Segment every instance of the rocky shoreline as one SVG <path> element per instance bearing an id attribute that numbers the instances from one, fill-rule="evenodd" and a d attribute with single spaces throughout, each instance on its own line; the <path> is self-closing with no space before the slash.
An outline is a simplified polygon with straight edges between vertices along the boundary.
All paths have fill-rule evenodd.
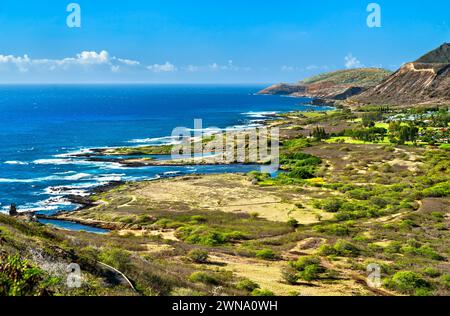
<path id="1" fill-rule="evenodd" d="M 152 166 L 164 167 L 177 166 L 202 166 L 236 165 L 265 164 L 267 161 L 244 162 L 246 163 L 234 162 L 219 162 L 213 156 L 188 159 L 168 159 L 160 160 L 146 157 L 142 158 L 112 158 L 108 156 L 115 156 L 116 151 L 126 151 L 131 150 L 136 152 L 135 156 L 146 155 L 138 150 L 144 148 L 143 151 L 150 152 L 152 156 L 165 156 L 171 153 L 167 152 L 172 147 L 166 146 L 161 150 L 161 146 L 148 146 L 146 147 L 101 148 L 94 148 L 89 150 L 89 152 L 73 154 L 72 158 L 84 158 L 89 161 L 96 162 L 106 162 L 117 163 L 125 167 L 132 168 L 136 168 Z M 80 211 L 97 206 L 90 196 L 109 191 L 126 183 L 123 181 L 115 181 L 101 186 L 92 188 L 87 196 L 72 195 L 66 196 L 69 201 L 74 204 L 81 206 L 76 209 L 71 211 L 62 210 L 52 215 L 35 215 L 39 219 L 44 219 L 71 222 L 87 226 L 105 229 L 112 231 L 126 229 L 137 229 L 140 227 L 131 227 L 125 224 L 88 220 L 84 220 L 77 217 L 71 216 L 71 213 Z M 289 112 L 272 115 L 265 120 L 261 121 L 261 124 L 270 127 L 289 120 L 287 114 L 295 112 Z M 315 99 L 311 101 L 311 105 L 332 106 L 324 101 Z"/>

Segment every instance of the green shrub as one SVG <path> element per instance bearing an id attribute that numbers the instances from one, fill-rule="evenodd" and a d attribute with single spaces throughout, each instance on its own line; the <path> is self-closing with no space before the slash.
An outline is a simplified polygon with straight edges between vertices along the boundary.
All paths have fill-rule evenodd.
<path id="1" fill-rule="evenodd" d="M 264 289 L 254 289 L 251 294 L 252 296 L 267 297 L 274 296 L 274 293 L 272 291 Z"/>
<path id="2" fill-rule="evenodd" d="M 215 246 L 222 245 L 228 242 L 229 240 L 228 236 L 224 233 L 217 231 L 212 231 L 204 235 L 192 235 L 188 237 L 185 241 L 189 243 L 193 243 L 203 245 L 211 246 Z"/>
<path id="3" fill-rule="evenodd" d="M 283 267 L 281 271 L 281 274 L 283 279 L 287 284 L 294 285 L 296 284 L 299 277 L 298 276 L 298 272 L 292 265 L 288 265 L 284 267 Z"/>
<path id="4" fill-rule="evenodd" d="M 425 257 L 429 258 L 433 260 L 444 260 L 444 257 L 443 257 L 435 251 L 429 246 L 428 245 L 424 245 L 417 249 L 417 253 Z"/>
<path id="5" fill-rule="evenodd" d="M 437 220 L 439 220 L 439 221 L 444 219 L 445 217 L 443 213 L 439 212 L 432 212 L 431 215 L 433 217 Z"/>
<path id="6" fill-rule="evenodd" d="M 157 220 L 154 224 L 155 226 L 166 229 L 167 228 L 171 228 L 175 229 L 183 226 L 184 225 L 183 223 L 171 220 L 172 219 L 162 218 L 164 219 Z"/>
<path id="7" fill-rule="evenodd" d="M 207 251 L 198 249 L 193 249 L 195 250 L 191 250 L 188 254 L 188 256 L 193 262 L 198 263 L 207 263 L 209 258 L 209 255 Z"/>
<path id="8" fill-rule="evenodd" d="M 319 276 L 320 271 L 320 267 L 317 265 L 308 265 L 304 270 L 299 273 L 299 278 L 304 280 L 307 281 L 311 281 L 316 280 Z"/>
<path id="9" fill-rule="evenodd" d="M 260 259 L 269 260 L 274 260 L 278 259 L 278 256 L 273 250 L 269 248 L 265 248 L 256 252 L 256 257 Z"/>
<path id="10" fill-rule="evenodd" d="M 391 241 L 386 247 L 385 249 L 384 247 L 384 252 L 387 253 L 399 253 L 402 247 L 402 244 L 398 241 Z"/>
<path id="11" fill-rule="evenodd" d="M 321 209 L 322 209 L 327 212 L 330 212 L 335 213 L 341 210 L 341 208 L 343 204 L 343 200 L 336 198 L 326 198 L 328 199 L 324 199 L 321 203 Z"/>
<path id="12" fill-rule="evenodd" d="M 255 290 L 260 288 L 260 287 L 257 283 L 252 281 L 248 279 L 244 279 L 244 280 L 239 281 L 236 286 L 237 289 L 249 292 L 253 292 Z"/>
<path id="13" fill-rule="evenodd" d="M 292 227 L 295 228 L 299 227 L 299 223 L 296 219 L 292 218 L 288 220 L 287 224 Z"/>
<path id="14" fill-rule="evenodd" d="M 343 236 L 347 236 L 351 234 L 351 225 L 347 224 L 329 224 L 331 225 L 318 226 L 314 228 L 321 233 L 325 233 L 330 235 Z"/>
<path id="15" fill-rule="evenodd" d="M 344 240 L 339 240 L 332 246 L 328 245 L 324 245 L 319 248 L 319 253 L 322 255 L 328 256 L 329 255 L 333 255 L 345 257 L 355 257 L 359 255 L 360 254 L 360 250 L 354 245 Z"/>
<path id="16" fill-rule="evenodd" d="M 224 232 L 212 229 L 209 227 L 202 225 L 198 226 L 192 225 L 194 226 L 185 225 L 187 226 L 180 227 L 177 231 L 178 236 L 187 243 L 194 244 L 209 246 L 218 246 L 226 244 L 226 243 L 238 240 L 246 239 L 247 237 L 244 233 L 236 231 L 232 232 Z"/>
<path id="17" fill-rule="evenodd" d="M 436 268 L 430 267 L 428 267 L 423 269 L 423 274 L 433 278 L 439 277 L 441 274 Z"/>
<path id="18" fill-rule="evenodd" d="M 193 272 L 189 277 L 189 281 L 196 283 L 201 283 L 215 285 L 219 285 L 220 283 L 220 281 L 215 277 L 211 275 L 204 272 Z"/>
<path id="19" fill-rule="evenodd" d="M 443 260 L 444 258 L 432 249 L 430 246 L 426 245 L 419 247 L 415 244 L 413 245 L 407 245 L 401 248 L 401 252 L 405 254 L 422 256 L 433 260 Z"/>
<path id="20" fill-rule="evenodd" d="M 360 252 L 360 250 L 355 246 L 349 242 L 348 242 L 344 240 L 338 240 L 333 247 L 337 252 L 338 255 L 343 256 L 358 256 Z"/>
<path id="21" fill-rule="evenodd" d="M 399 227 L 404 230 L 408 230 L 415 227 L 419 227 L 418 226 L 413 220 L 409 219 L 404 219 L 406 220 L 402 220 L 399 224 Z"/>
<path id="22" fill-rule="evenodd" d="M 398 291 L 405 294 L 423 295 L 424 291 L 430 291 L 430 285 L 427 281 L 423 279 L 421 275 L 417 273 L 409 271 L 400 271 L 395 273 L 392 278 L 386 281 L 385 285 L 388 287 Z"/>
<path id="23" fill-rule="evenodd" d="M 310 167 L 295 167 L 294 169 L 293 167 L 289 173 L 289 177 L 299 179 L 307 179 L 314 178 L 315 173 L 315 169 Z"/>
<path id="24" fill-rule="evenodd" d="M 145 225 L 151 224 L 155 222 L 155 219 L 152 217 L 148 215 L 144 214 L 141 215 L 140 214 L 135 222 L 136 224 Z"/>
<path id="25" fill-rule="evenodd" d="M 199 215 L 193 215 L 195 216 L 191 216 L 191 220 L 198 223 L 203 223 L 207 221 L 207 218 L 205 216 Z"/>
<path id="26" fill-rule="evenodd" d="M 440 278 L 441 283 L 442 283 L 448 288 L 446 289 L 450 289 L 450 275 L 448 274 L 444 275 Z"/>
<path id="27" fill-rule="evenodd" d="M 102 262 L 112 266 L 117 269 L 123 271 L 125 271 L 130 267 L 131 263 L 131 258 L 130 253 L 125 250 L 118 248 L 107 248 L 102 251 L 99 256 L 99 260 Z"/>
<path id="28" fill-rule="evenodd" d="M 282 145 L 284 149 L 294 152 L 297 152 L 304 148 L 311 146 L 310 140 L 306 138 L 302 137 L 304 138 L 298 138 L 290 140 L 283 141 Z"/>
<path id="29" fill-rule="evenodd" d="M 348 196 L 351 198 L 359 200 L 367 200 L 370 198 L 371 194 L 371 192 L 364 189 L 359 188 L 347 192 Z"/>
<path id="30" fill-rule="evenodd" d="M 14 256 L 0 256 L 0 296 L 39 296 L 52 294 L 47 288 L 55 279 L 45 277 L 45 273 L 37 267 L 32 265 L 26 260 L 22 260 L 18 254 Z"/>
<path id="31" fill-rule="evenodd" d="M 321 264 L 320 258 L 313 256 L 305 256 L 299 258 L 296 262 L 292 262 L 288 265 L 291 267 L 297 272 L 295 276 L 295 283 L 299 278 L 306 281 L 310 281 L 315 280 L 319 278 L 321 273 L 325 272 L 325 268 Z M 285 281 L 294 280 L 293 272 L 286 269 L 284 277 Z"/>
<path id="32" fill-rule="evenodd" d="M 319 265 L 321 261 L 320 258 L 313 256 L 303 256 L 305 257 L 301 257 L 296 261 L 291 263 L 291 267 L 292 265 L 296 270 L 301 271 L 303 271 L 307 266 L 314 265 Z"/>
<path id="33" fill-rule="evenodd" d="M 376 196 L 372 196 L 370 199 L 370 203 L 375 205 L 381 208 L 387 207 L 386 206 L 390 203 L 384 199 L 380 197 Z"/>
<path id="34" fill-rule="evenodd" d="M 324 244 L 319 248 L 318 253 L 323 256 L 328 256 L 335 255 L 337 254 L 335 250 L 332 245 Z"/>
<path id="35" fill-rule="evenodd" d="M 435 185 L 431 187 L 424 190 L 423 191 L 423 195 L 426 197 L 445 197 L 450 196 L 450 181 L 446 181 Z"/>

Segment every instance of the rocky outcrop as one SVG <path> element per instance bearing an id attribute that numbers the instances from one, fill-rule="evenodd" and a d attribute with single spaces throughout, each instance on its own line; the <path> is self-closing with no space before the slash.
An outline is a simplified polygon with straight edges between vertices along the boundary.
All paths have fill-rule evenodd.
<path id="1" fill-rule="evenodd" d="M 11 216 L 17 216 L 18 214 L 16 204 L 12 203 L 14 204 L 11 204 L 9 212 L 10 217 Z"/>
<path id="2" fill-rule="evenodd" d="M 352 101 L 369 104 L 389 104 L 393 105 L 425 103 L 441 103 L 450 102 L 450 44 L 445 44 L 434 50 L 428 53 L 414 62 L 408 63 L 403 66 L 396 72 L 377 85 L 352 98 Z"/>
<path id="3" fill-rule="evenodd" d="M 281 84 L 277 84 L 269 87 L 259 92 L 258 94 L 283 95 L 303 94 L 307 94 L 307 86 L 303 85 L 288 84 L 282 83 Z"/>

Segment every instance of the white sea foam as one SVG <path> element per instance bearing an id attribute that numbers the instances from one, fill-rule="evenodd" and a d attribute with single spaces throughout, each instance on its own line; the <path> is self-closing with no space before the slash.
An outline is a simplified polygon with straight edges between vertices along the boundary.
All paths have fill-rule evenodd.
<path id="1" fill-rule="evenodd" d="M 63 159 L 57 158 L 59 159 L 42 159 L 34 160 L 33 163 L 39 165 L 64 165 L 73 164 L 73 160 L 69 159 Z"/>
<path id="2" fill-rule="evenodd" d="M 130 143 L 141 144 L 152 145 L 173 145 L 181 143 L 179 142 L 178 137 L 172 136 L 166 136 L 164 137 L 150 138 L 138 139 L 134 139 L 127 142 Z"/>
<path id="3" fill-rule="evenodd" d="M 46 180 L 44 178 L 28 179 L 21 179 L 11 178 L 13 179 L 5 178 L 0 178 L 0 183 L 28 183 L 41 182 Z"/>
<path id="4" fill-rule="evenodd" d="M 91 174 L 83 173 L 79 173 L 69 176 L 64 177 L 64 180 L 79 180 L 92 177 L 92 175 Z"/>
<path id="5" fill-rule="evenodd" d="M 271 116 L 278 114 L 280 112 L 274 111 L 265 111 L 255 112 L 252 111 L 243 113 L 242 114 L 248 117 L 254 118 L 258 118 L 263 119 L 268 117 Z"/>
<path id="6" fill-rule="evenodd" d="M 28 162 L 16 161 L 8 161 L 4 162 L 4 164 L 13 165 L 26 165 L 30 164 Z"/>
<path id="7" fill-rule="evenodd" d="M 229 128 L 228 129 L 228 130 L 235 131 L 243 131 L 258 128 L 262 126 L 262 124 L 254 123 L 250 124 L 242 125 L 236 125 Z"/>
<path id="8" fill-rule="evenodd" d="M 87 148 L 83 148 L 83 149 L 78 150 L 65 153 L 61 154 L 54 155 L 54 157 L 59 158 L 66 158 L 75 156 L 80 155 L 93 153 L 92 149 Z"/>
<path id="9" fill-rule="evenodd" d="M 66 186 L 63 185 L 59 186 L 52 186 L 48 187 L 44 190 L 43 194 L 60 196 L 61 195 L 71 195 L 86 196 L 90 195 L 89 190 L 93 188 L 106 183 L 93 182 L 89 182 L 87 183 L 81 183 L 73 184 Z"/>
<path id="10" fill-rule="evenodd" d="M 41 165 L 79 165 L 94 166 L 106 169 L 125 169 L 128 167 L 125 167 L 119 163 L 114 162 L 102 161 L 92 161 L 81 159 L 74 159 L 68 158 L 64 159 L 60 158 L 56 158 L 52 159 L 40 159 L 33 161 L 34 164 Z"/>
<path id="11" fill-rule="evenodd" d="M 73 175 L 67 176 L 55 175 L 44 177 L 28 179 L 6 178 L 0 178 L 0 183 L 32 183 L 50 181 L 77 181 L 84 180 L 89 181 L 104 182 L 121 181 L 123 176 L 126 174 L 98 174 L 78 173 Z"/>
<path id="12" fill-rule="evenodd" d="M 54 205 L 39 205 L 42 203 L 30 203 L 22 206 L 17 206 L 17 212 L 21 213 L 28 212 L 50 211 L 54 211 L 59 209 L 63 207 L 62 206 Z M 2 212 L 6 212 L 6 214 L 9 210 L 9 206 L 7 206 L 2 208 Z"/>
<path id="13" fill-rule="evenodd" d="M 99 177 L 93 178 L 97 181 L 102 182 L 107 182 L 105 183 L 111 182 L 115 182 L 122 181 L 123 179 L 121 175 L 104 175 Z M 126 179 L 129 180 L 131 180 L 131 178 Z"/>
<path id="14" fill-rule="evenodd" d="M 63 172 L 55 173 L 55 175 L 62 175 L 73 174 L 77 172 L 75 171 L 67 171 Z"/>

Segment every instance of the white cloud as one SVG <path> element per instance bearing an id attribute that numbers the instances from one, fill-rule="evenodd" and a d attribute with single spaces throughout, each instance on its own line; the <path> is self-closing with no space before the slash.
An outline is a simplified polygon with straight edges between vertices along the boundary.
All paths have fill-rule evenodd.
<path id="1" fill-rule="evenodd" d="M 99 53 L 98 53 L 94 51 L 84 51 L 77 55 L 76 59 L 68 58 L 64 59 L 63 62 L 73 62 L 81 64 L 101 64 L 110 63 L 110 57 L 108 52 L 104 50 Z"/>
<path id="2" fill-rule="evenodd" d="M 158 73 L 164 72 L 168 73 L 175 72 L 178 70 L 175 65 L 174 65 L 169 62 L 164 63 L 166 64 L 155 64 L 147 67 L 147 69 L 153 72 Z"/>
<path id="3" fill-rule="evenodd" d="M 25 73 L 47 73 L 51 72 L 58 73 L 69 71 L 79 71 L 85 73 L 93 72 L 97 71 L 107 73 L 116 73 L 130 71 L 138 72 L 139 71 L 145 72 L 150 71 L 154 73 L 173 73 L 181 70 L 188 73 L 205 72 L 248 72 L 252 70 L 250 67 L 239 66 L 234 64 L 232 60 L 222 64 L 214 62 L 210 64 L 198 65 L 190 64 L 179 68 L 170 62 L 146 66 L 139 61 L 130 59 L 113 56 L 105 49 L 100 51 L 83 51 L 72 57 L 67 57 L 59 59 L 36 58 L 32 58 L 27 55 L 19 56 L 0 54 L 0 72 Z"/>
<path id="4" fill-rule="evenodd" d="M 22 57 L 18 56 L 18 57 L 11 55 L 0 55 L 0 65 L 12 65 L 16 67 L 21 72 L 27 72 L 28 70 L 28 65 L 30 64 L 31 60 L 28 56 L 29 55 L 25 55 Z"/>
<path id="5" fill-rule="evenodd" d="M 113 72 L 117 72 L 124 67 L 138 66 L 140 63 L 134 60 L 111 57 L 107 51 L 103 50 L 99 52 L 93 51 L 84 51 L 78 54 L 74 57 L 68 57 L 60 59 L 33 59 L 26 55 L 22 56 L 24 57 L 9 55 L 0 55 L 0 66 L 3 70 L 7 69 L 12 70 L 18 70 L 23 73 L 33 70 L 40 71 L 62 71 L 79 67 L 85 68 L 94 67 L 105 67 Z"/>
<path id="6" fill-rule="evenodd" d="M 117 58 L 117 59 L 119 62 L 129 66 L 139 66 L 140 64 L 140 62 L 138 61 L 127 59 Z"/>
<path id="7" fill-rule="evenodd" d="M 211 71 L 218 71 L 223 70 L 221 71 L 234 70 L 239 70 L 237 69 L 239 68 L 234 65 L 232 60 L 229 60 L 227 64 L 221 65 L 217 63 L 214 63 L 207 66 L 207 68 Z"/>
<path id="8" fill-rule="evenodd" d="M 361 68 L 365 66 L 355 57 L 350 53 L 345 58 L 345 66 L 347 69 L 356 68 Z"/>

